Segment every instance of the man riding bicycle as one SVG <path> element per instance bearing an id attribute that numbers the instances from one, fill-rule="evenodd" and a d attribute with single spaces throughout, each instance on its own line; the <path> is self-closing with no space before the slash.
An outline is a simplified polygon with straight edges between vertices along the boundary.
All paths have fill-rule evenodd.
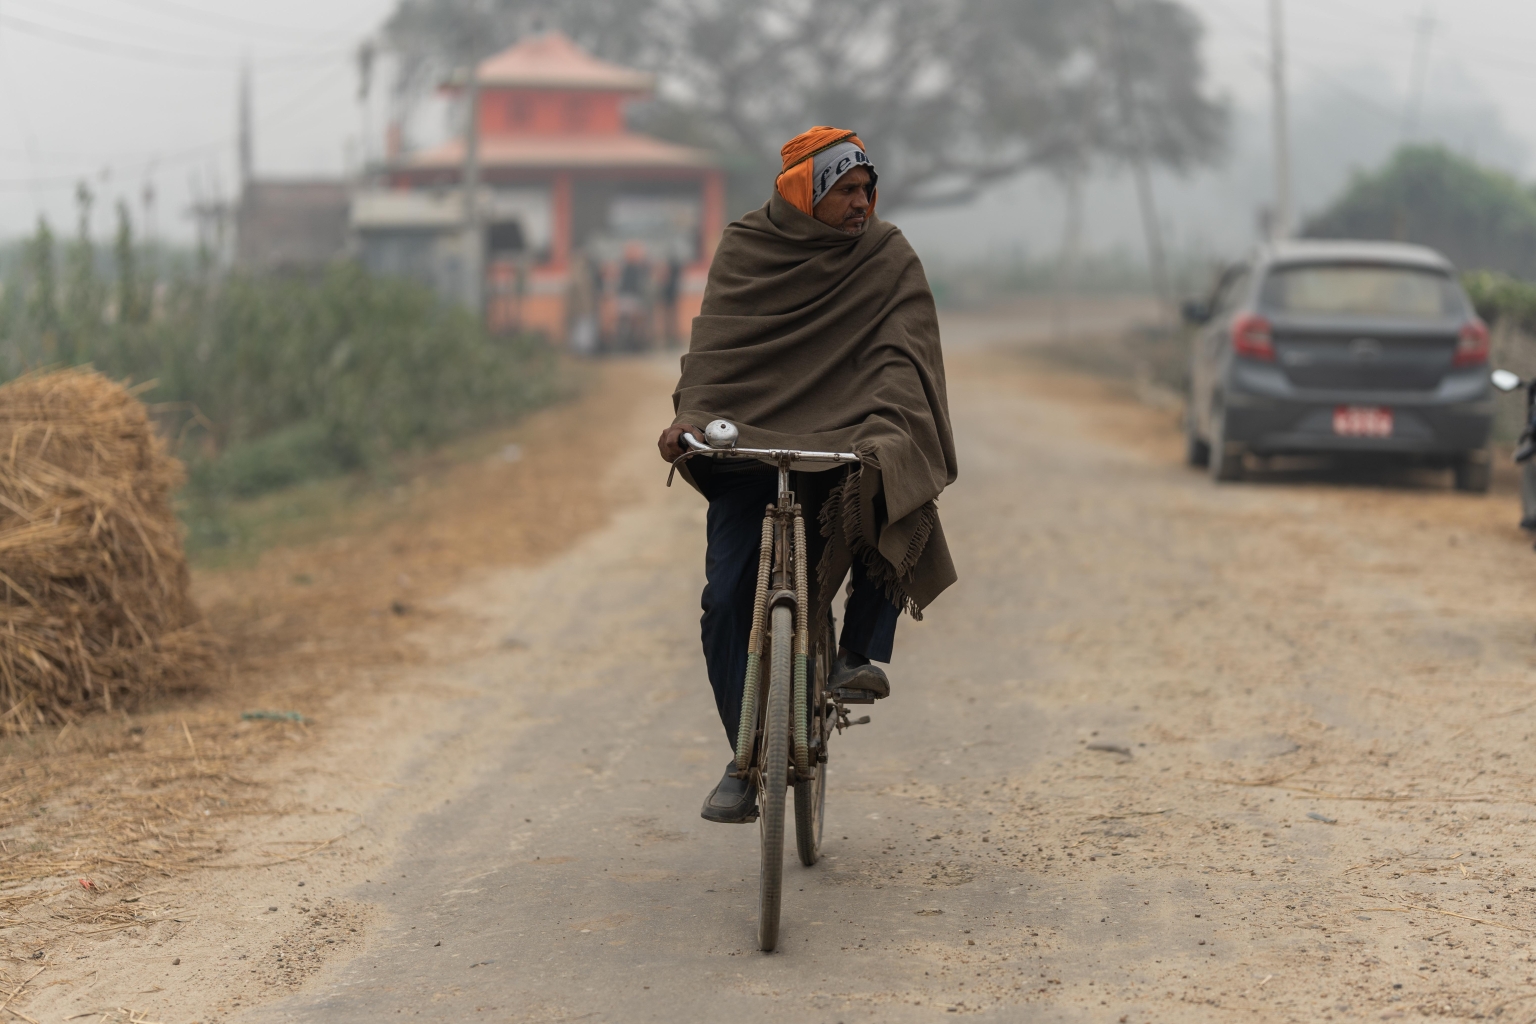
<path id="1" fill-rule="evenodd" d="M 842 579 L 852 574 L 831 688 L 882 699 L 891 692 L 886 674 L 873 662 L 889 663 L 898 615 L 905 609 L 914 617 L 957 578 L 937 515 L 936 497 L 957 475 L 935 305 L 919 259 L 898 228 L 875 217 L 877 173 L 857 135 L 822 125 L 792 139 L 782 148 L 783 169 L 768 203 L 725 228 L 674 396 L 675 418 L 657 442 L 662 458 L 674 463 L 687 449 L 684 432 L 703 441 L 702 424 L 721 418 L 737 425 L 743 447 L 858 452 L 861 464 L 844 470 L 795 474 L 792 486 L 807 523 L 808 564 L 815 567 L 813 609 L 821 622 Z M 777 472 L 762 462 L 692 459 L 678 469 L 708 500 L 706 573 L 701 628 L 708 673 L 727 735 L 734 743 L 740 718 L 764 508 L 777 498 Z M 704 802 L 703 818 L 728 823 L 753 821 L 757 797 L 750 779 L 733 775 L 734 761 Z"/>

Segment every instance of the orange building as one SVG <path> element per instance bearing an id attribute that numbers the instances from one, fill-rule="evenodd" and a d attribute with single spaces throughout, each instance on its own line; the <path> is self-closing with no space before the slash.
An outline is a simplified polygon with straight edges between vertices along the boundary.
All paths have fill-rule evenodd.
<path id="1" fill-rule="evenodd" d="M 477 124 L 481 188 L 477 200 L 484 231 L 486 317 L 494 329 L 533 329 L 590 349 L 594 327 L 610 344 L 638 301 L 659 315 L 669 291 L 675 295 L 673 328 L 682 336 L 699 309 L 708 264 L 723 226 L 724 177 L 712 155 L 627 130 L 624 106 L 652 94 L 653 76 L 596 59 L 559 32 L 529 38 L 482 62 L 476 70 L 480 91 Z M 353 202 L 353 227 L 362 257 L 376 271 L 421 278 L 450 294 L 465 259 L 462 193 L 466 145 L 461 137 L 432 149 L 396 157 L 386 169 L 386 189 L 360 190 Z"/>

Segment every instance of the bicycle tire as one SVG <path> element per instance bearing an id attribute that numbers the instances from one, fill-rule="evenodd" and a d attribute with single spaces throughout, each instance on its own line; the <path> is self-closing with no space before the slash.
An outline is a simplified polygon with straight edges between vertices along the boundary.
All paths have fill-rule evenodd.
<path id="1" fill-rule="evenodd" d="M 759 812 L 761 851 L 758 933 L 760 949 L 765 952 L 774 951 L 778 940 L 782 895 L 785 810 L 790 760 L 793 650 L 793 610 L 781 603 L 771 610 L 771 657 L 764 729 Z"/>
<path id="2" fill-rule="evenodd" d="M 797 780 L 794 785 L 794 797 L 797 852 L 802 865 L 809 867 L 818 862 L 823 828 L 827 766 L 823 763 L 816 766 L 815 778 L 807 780 Z"/>
<path id="3" fill-rule="evenodd" d="M 829 731 L 818 716 L 825 714 L 825 689 L 830 671 L 832 631 L 830 620 L 818 633 L 811 660 L 812 673 L 807 732 L 821 739 L 819 764 L 812 758 L 816 774 L 814 780 L 797 779 L 794 786 L 795 819 L 797 852 L 801 863 L 807 867 L 813 866 L 819 859 L 824 827 L 826 781 L 828 766 L 826 744 Z"/>

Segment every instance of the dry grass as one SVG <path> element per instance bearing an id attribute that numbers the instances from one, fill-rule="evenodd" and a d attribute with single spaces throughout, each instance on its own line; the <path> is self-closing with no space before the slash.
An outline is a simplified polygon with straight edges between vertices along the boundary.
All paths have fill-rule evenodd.
<path id="1" fill-rule="evenodd" d="M 0 933 L 0 959 L 30 969 L 32 951 L 60 931 L 83 935 L 184 917 L 176 908 L 188 870 L 278 863 L 318 852 L 324 843 L 301 846 L 237 845 L 234 837 L 259 817 L 297 811 L 286 774 L 293 752 L 323 741 L 330 729 L 345 728 L 346 697 L 389 682 L 396 669 L 421 662 L 423 649 L 411 637 L 429 626 L 439 636 L 454 626 L 431 602 L 477 572 L 551 557 L 608 518 L 600 462 L 580 454 L 582 425 L 597 416 L 623 417 L 639 389 L 624 386 L 629 369 L 618 365 L 602 373 L 583 400 L 534 415 L 517 428 L 487 434 L 423 466 L 395 491 L 360 504 L 318 541 L 270 550 L 252 567 L 194 573 L 192 590 L 228 652 L 228 664 L 196 692 L 169 696 L 0 740 L 0 927 L 19 925 Z M 307 721 L 245 721 L 240 714 L 251 709 L 298 710 Z M 356 827 L 356 819 L 340 815 L 322 840 Z M 523 457 L 509 462 L 506 446 L 515 442 Z"/>
<path id="2" fill-rule="evenodd" d="M 183 479 L 180 464 L 168 455 L 141 402 L 122 386 L 88 370 L 66 370 L 24 377 L 0 386 L 0 612 L 0 732 L 26 732 L 40 725 L 73 722 L 85 711 L 120 709 L 195 680 L 216 664 L 216 649 L 190 596 L 188 569 L 170 496 Z"/>

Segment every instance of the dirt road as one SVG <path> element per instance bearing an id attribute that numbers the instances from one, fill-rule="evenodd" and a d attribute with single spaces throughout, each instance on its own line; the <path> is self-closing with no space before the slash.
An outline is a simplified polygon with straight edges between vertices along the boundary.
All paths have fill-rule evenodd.
<path id="1" fill-rule="evenodd" d="M 951 354 L 952 396 L 963 478 L 940 504 L 963 579 L 922 621 L 899 628 L 891 698 L 833 748 L 825 861 L 809 871 L 790 860 L 780 954 L 754 951 L 757 831 L 702 822 L 697 807 L 729 755 L 703 676 L 695 621 L 702 560 L 702 501 L 679 487 L 667 492 L 651 442 L 667 415 L 668 367 L 636 364 L 637 411 L 587 437 L 623 446 L 605 485 L 618 510 L 609 523 L 541 567 L 496 571 L 438 605 L 436 623 L 459 616 L 472 627 L 421 633 L 442 697 L 407 758 L 357 768 L 393 788 L 373 801 L 369 865 L 350 874 L 297 865 L 272 879 L 291 962 L 310 954 L 301 929 L 328 897 L 368 924 L 289 996 L 254 1008 L 219 999 L 217 987 L 251 968 L 205 938 L 182 968 L 154 967 L 156 1020 L 328 1021 L 932 1021 L 956 1012 L 1003 1021 L 1287 1021 L 1536 1015 L 1536 835 L 1532 835 L 1536 559 L 1513 526 L 1512 500 L 1454 495 L 1439 478 L 1396 475 L 1357 486 L 1295 472 L 1219 489 L 1183 466 L 1172 420 L 1086 379 L 1054 374 L 1011 353 L 977 348 Z"/>

